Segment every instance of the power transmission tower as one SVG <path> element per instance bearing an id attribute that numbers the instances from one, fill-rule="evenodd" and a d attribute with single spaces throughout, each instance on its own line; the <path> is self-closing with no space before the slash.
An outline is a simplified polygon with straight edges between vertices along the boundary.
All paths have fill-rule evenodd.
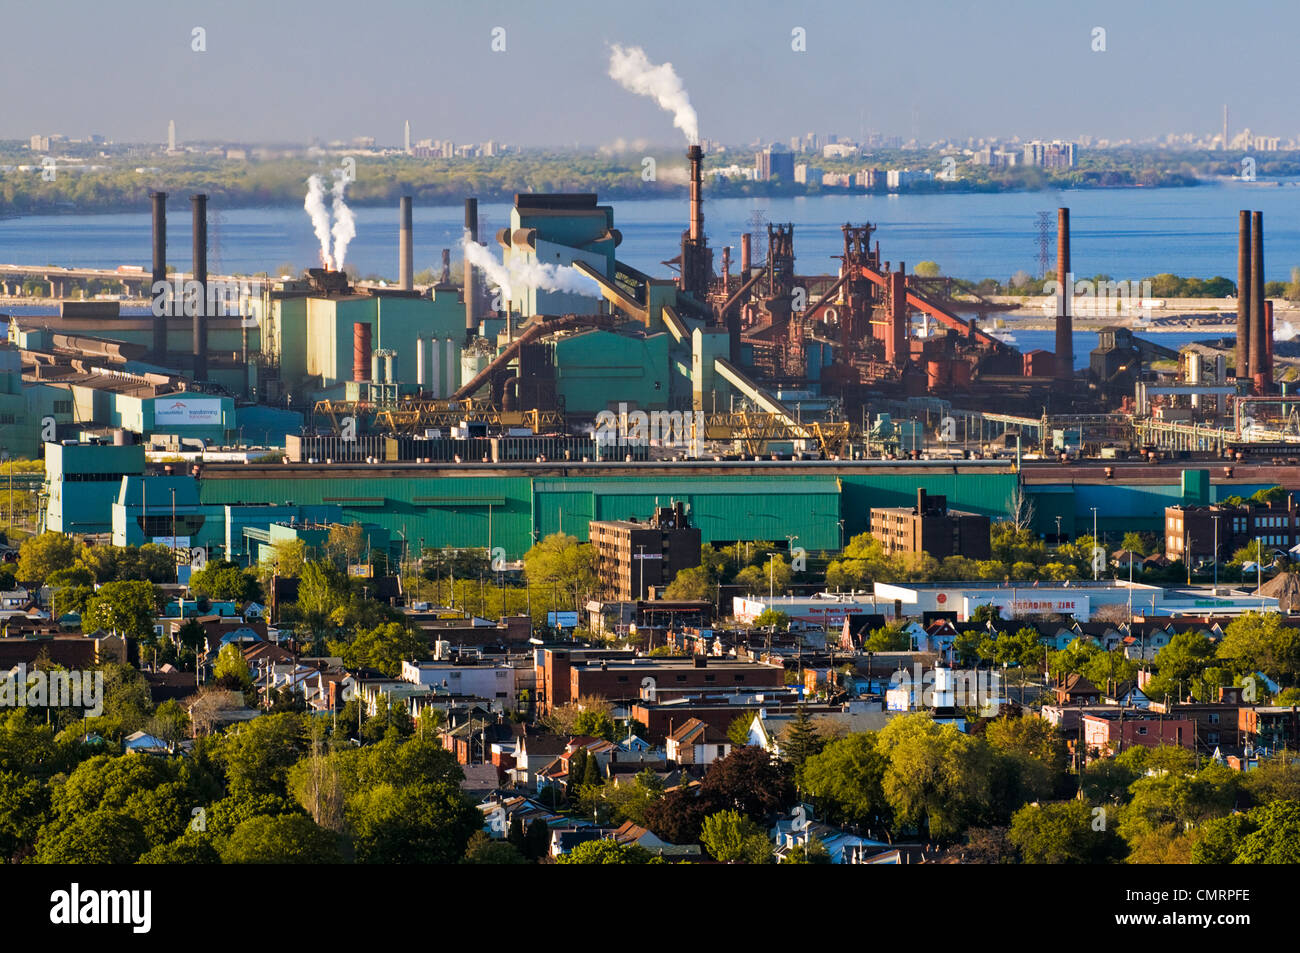
<path id="1" fill-rule="evenodd" d="M 1038 233 L 1037 241 L 1038 247 L 1038 276 L 1045 277 L 1048 273 L 1050 265 L 1049 250 L 1050 246 L 1051 218 L 1050 210 L 1038 211 L 1038 219 L 1037 223 Z"/>

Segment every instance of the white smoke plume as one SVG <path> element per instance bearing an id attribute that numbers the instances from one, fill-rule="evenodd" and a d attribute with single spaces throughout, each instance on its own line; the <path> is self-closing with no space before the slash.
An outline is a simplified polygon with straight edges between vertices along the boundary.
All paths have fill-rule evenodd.
<path id="1" fill-rule="evenodd" d="M 334 220 L 332 230 L 334 268 L 342 270 L 348 246 L 356 234 L 355 218 L 351 210 L 347 205 L 343 197 L 348 179 L 340 170 L 336 170 L 336 176 L 333 187 L 333 216 Z"/>
<path id="2" fill-rule="evenodd" d="M 320 244 L 320 256 L 322 264 L 327 269 L 333 267 L 330 251 L 330 216 L 325 204 L 325 191 L 322 178 L 318 175 L 311 175 L 308 180 L 308 190 L 303 207 L 310 216 L 315 234 Z"/>
<path id="3" fill-rule="evenodd" d="M 506 300 L 515 301 L 515 292 L 527 289 L 572 293 L 592 297 L 596 296 L 595 282 L 571 266 L 525 260 L 520 256 L 511 256 L 509 266 L 497 260 L 488 248 L 475 242 L 466 229 L 461 240 L 464 258 L 485 274 L 488 284 L 498 287 Z"/>
<path id="4" fill-rule="evenodd" d="M 612 44 L 608 75 L 630 92 L 653 98 L 661 108 L 673 114 L 673 124 L 684 133 L 690 146 L 699 142 L 698 118 L 683 84 L 670 63 L 653 65 L 640 47 L 625 48 L 618 44 Z"/>
<path id="5" fill-rule="evenodd" d="M 1282 342 L 1294 340 L 1300 332 L 1294 325 L 1287 321 L 1275 322 L 1274 333 L 1274 341 L 1284 341 Z"/>

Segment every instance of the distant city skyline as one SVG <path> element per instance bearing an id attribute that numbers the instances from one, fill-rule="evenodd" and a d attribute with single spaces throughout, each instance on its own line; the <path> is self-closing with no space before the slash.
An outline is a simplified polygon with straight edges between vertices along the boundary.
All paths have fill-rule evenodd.
<path id="1" fill-rule="evenodd" d="M 1224 103 L 1233 129 L 1292 141 L 1300 130 L 1300 116 L 1284 74 L 1300 10 L 1257 2 L 1238 3 L 1229 13 L 1205 0 L 1132 6 L 1104 1 L 1073 10 L 1014 0 L 989 8 L 936 2 L 869 9 L 858 3 L 830 2 L 809 9 L 760 0 L 738 7 L 668 2 L 654 8 L 576 0 L 561 10 L 528 1 L 470 5 L 395 0 L 362 8 L 332 0 L 261 5 L 248 0 L 186 8 L 153 0 L 108 5 L 69 0 L 62 3 L 17 6 L 5 14 L 13 43 L 0 65 L 0 87 L 8 91 L 0 138 L 26 140 L 34 135 L 103 136 L 118 142 L 166 142 L 167 122 L 176 120 L 177 140 L 293 144 L 373 137 L 377 146 L 403 147 L 407 120 L 412 141 L 507 142 L 524 148 L 643 141 L 667 147 L 683 139 L 652 100 L 630 94 L 606 76 L 610 43 L 640 45 L 654 63 L 672 62 L 699 115 L 701 137 L 733 145 L 785 140 L 814 131 L 862 141 L 870 133 L 904 141 L 1034 139 L 1150 140 L 1176 136 L 1210 139 L 1220 134 Z"/>

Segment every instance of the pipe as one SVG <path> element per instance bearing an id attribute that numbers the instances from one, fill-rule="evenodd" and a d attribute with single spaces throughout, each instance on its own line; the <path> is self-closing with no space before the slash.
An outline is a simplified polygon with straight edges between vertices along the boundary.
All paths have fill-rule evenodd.
<path id="1" fill-rule="evenodd" d="M 353 371 L 352 380 L 358 382 L 363 382 L 368 379 L 369 357 L 371 350 L 371 327 L 369 323 L 361 322 L 354 322 Z"/>
<path id="2" fill-rule="evenodd" d="M 199 284 L 199 293 L 192 324 L 193 344 L 193 376 L 196 381 L 208 380 L 208 352 L 206 311 L 207 303 L 207 261 L 206 194 L 191 195 L 192 209 L 192 235 L 193 279 Z"/>
<path id="3" fill-rule="evenodd" d="M 409 291 L 413 289 L 413 245 L 412 196 L 402 196 L 399 200 L 399 286 L 401 290 Z"/>
<path id="4" fill-rule="evenodd" d="M 1250 373 L 1250 313 L 1252 297 L 1251 286 L 1251 215 L 1249 210 L 1239 210 L 1238 272 L 1237 293 L 1237 315 L 1234 374 L 1238 378 L 1247 378 Z"/>
<path id="5" fill-rule="evenodd" d="M 467 256 L 464 265 L 464 295 L 466 328 L 467 334 L 477 334 L 479 325 L 479 320 L 475 270 Z M 477 242 L 479 225 L 477 199 L 468 197 L 465 201 L 465 227 L 471 241 Z"/>
<path id="6" fill-rule="evenodd" d="M 1069 208 L 1058 208 L 1058 231 L 1057 274 L 1058 292 L 1055 337 L 1057 368 L 1057 380 L 1070 381 L 1074 377 L 1073 362 L 1072 320 L 1070 302 L 1072 290 L 1070 246 Z"/>
<path id="7" fill-rule="evenodd" d="M 158 291 L 159 284 L 166 285 L 167 280 L 166 263 L 166 192 L 151 192 L 153 241 L 152 255 L 151 296 L 155 298 L 154 314 L 152 324 L 152 359 L 155 364 L 165 365 L 167 353 L 167 313 L 173 309 L 163 309 L 156 301 L 156 296 L 167 293 Z M 173 296 L 172 301 L 174 308 L 175 300 Z"/>
<path id="8" fill-rule="evenodd" d="M 1251 274 L 1250 319 L 1250 352 L 1249 359 L 1250 377 L 1255 381 L 1258 392 L 1264 371 L 1263 367 L 1265 344 L 1263 230 L 1262 211 L 1252 211 Z"/>

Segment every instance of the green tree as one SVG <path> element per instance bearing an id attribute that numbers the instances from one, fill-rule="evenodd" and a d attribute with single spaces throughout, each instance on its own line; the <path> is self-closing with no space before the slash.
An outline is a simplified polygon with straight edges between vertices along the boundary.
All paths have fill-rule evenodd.
<path id="1" fill-rule="evenodd" d="M 529 863 L 520 848 L 513 842 L 494 841 L 482 831 L 477 831 L 469 838 L 463 862 L 469 864 L 497 864 L 516 865 Z"/>
<path id="2" fill-rule="evenodd" d="M 1129 531 L 1124 534 L 1120 548 L 1140 555 L 1145 556 L 1150 554 L 1150 548 L 1144 535 L 1135 531 Z"/>
<path id="3" fill-rule="evenodd" d="M 213 669 L 214 678 L 221 685 L 232 690 L 245 691 L 252 687 L 253 682 L 251 670 L 237 643 L 228 643 L 221 648 Z"/>
<path id="4" fill-rule="evenodd" d="M 1257 828 L 1247 835 L 1241 845 L 1236 862 L 1252 864 L 1300 864 L 1300 801 L 1288 800 L 1273 803 L 1250 811 L 1250 820 Z"/>
<path id="5" fill-rule="evenodd" d="M 730 723 L 727 730 L 728 738 L 734 749 L 750 745 L 749 734 L 756 712 L 752 711 L 745 711 L 735 717 Z"/>
<path id="6" fill-rule="evenodd" d="M 317 826 L 310 818 L 302 814 L 287 814 L 276 816 L 256 816 L 241 822 L 220 849 L 222 862 L 228 864 L 333 864 L 342 862 L 336 835 Z"/>
<path id="7" fill-rule="evenodd" d="M 705 565 L 680 569 L 664 591 L 664 598 L 669 600 L 686 601 L 700 601 L 715 602 L 717 597 L 718 587 L 714 574 Z"/>
<path id="8" fill-rule="evenodd" d="M 526 833 L 526 855 L 529 859 L 536 860 L 549 854 L 551 838 L 548 822 L 543 818 L 538 818 L 529 823 Z"/>
<path id="9" fill-rule="evenodd" d="M 612 840 L 601 839 L 584 842 L 568 853 L 557 858 L 559 864 L 652 864 L 664 862 L 662 858 L 637 845 L 621 845 Z"/>
<path id="10" fill-rule="evenodd" d="M 125 813 L 108 807 L 104 807 L 76 817 L 55 832 L 50 833 L 42 832 L 35 855 L 36 862 L 43 864 L 133 864 L 149 846 L 140 823 Z"/>
<path id="11" fill-rule="evenodd" d="M 447 781 L 429 782 L 412 781 L 399 785 L 386 783 L 349 795 L 346 807 L 346 815 L 356 849 L 358 862 L 384 864 L 427 864 L 454 863 L 464 856 L 470 836 L 482 826 L 482 815 L 456 784 Z"/>
<path id="12" fill-rule="evenodd" d="M 87 600 L 83 620 L 83 629 L 88 632 L 101 629 L 127 637 L 144 640 L 152 637 L 154 620 L 160 608 L 161 600 L 157 589 L 152 583 L 141 581 L 116 581 L 101 586 L 97 593 Z"/>
<path id="13" fill-rule="evenodd" d="M 984 735 L 985 740 L 994 751 L 1003 757 L 1012 768 L 1015 780 L 1016 803 L 1047 799 L 1053 792 L 1065 771 L 1065 746 L 1059 731 L 1054 725 L 1035 715 L 1026 714 L 1018 718 L 1004 716 L 988 722 Z"/>
<path id="14" fill-rule="evenodd" d="M 788 614 L 782 611 L 773 609 L 766 609 L 755 618 L 753 625 L 757 628 L 762 629 L 770 627 L 779 632 L 789 631 L 790 623 L 790 618 Z"/>
<path id="15" fill-rule="evenodd" d="M 724 863 L 770 863 L 772 856 L 770 841 L 765 831 L 748 816 L 733 810 L 724 810 L 705 817 L 700 836 L 701 843 L 713 858 Z"/>
<path id="16" fill-rule="evenodd" d="M 877 653 L 909 651 L 912 647 L 912 637 L 904 624 L 896 622 L 872 631 L 870 635 L 864 642 L 864 651 Z"/>
<path id="17" fill-rule="evenodd" d="M 234 562 L 223 560 L 208 562 L 204 568 L 193 573 L 190 578 L 189 587 L 194 594 L 204 596 L 216 600 L 225 600 L 244 603 L 261 599 L 261 588 L 254 574 L 245 570 Z"/>
<path id="18" fill-rule="evenodd" d="M 1229 864 L 1235 862 L 1245 838 L 1257 829 L 1257 825 L 1247 813 L 1233 813 L 1224 817 L 1211 819 L 1200 826 L 1196 834 L 1196 840 L 1191 849 L 1191 862 L 1197 864 Z"/>
<path id="19" fill-rule="evenodd" d="M 342 656 L 345 666 L 351 668 L 368 667 L 376 669 L 391 677 L 395 677 L 400 674 L 403 661 L 428 658 L 429 652 L 424 640 L 405 624 L 398 622 L 388 622 L 358 634 L 351 641 L 341 640 L 329 640 L 330 653 Z"/>
<path id="20" fill-rule="evenodd" d="M 890 810 L 882 787 L 888 761 L 879 748 L 875 733 L 857 732 L 831 742 L 819 753 L 809 758 L 804 767 L 802 778 L 803 789 L 834 820 L 864 827 L 871 826 L 887 820 Z"/>
<path id="21" fill-rule="evenodd" d="M 829 852 L 822 841 L 815 837 L 811 837 L 806 844 L 801 843 L 794 845 L 781 861 L 782 864 L 828 864 L 832 862 Z"/>
<path id="22" fill-rule="evenodd" d="M 1284 684 L 1292 682 L 1300 671 L 1300 631 L 1286 624 L 1282 616 L 1275 612 L 1248 612 L 1234 620 L 1224 629 L 1224 635 L 1217 648 L 1217 657 L 1231 664 L 1240 673 L 1261 671 Z"/>
<path id="23" fill-rule="evenodd" d="M 799 705 L 795 718 L 787 727 L 780 742 L 782 757 L 794 770 L 797 779 L 807 760 L 821 751 L 822 745 L 804 706 Z"/>
<path id="24" fill-rule="evenodd" d="M 20 547 L 16 575 L 22 583 L 42 584 L 52 572 L 72 567 L 77 554 L 77 546 L 72 537 L 53 532 L 46 532 L 23 541 Z"/>
<path id="25" fill-rule="evenodd" d="M 985 743 L 962 733 L 952 724 L 939 725 L 922 712 L 893 719 L 878 734 L 879 742 L 889 761 L 882 783 L 884 794 L 896 818 L 902 823 L 914 826 L 926 835 L 942 840 L 954 838 L 987 810 L 991 803 L 990 780 L 993 759 Z"/>
<path id="26" fill-rule="evenodd" d="M 773 759 L 767 751 L 758 747 L 750 746 L 733 751 L 724 758 L 714 762 L 707 771 L 700 788 L 700 797 L 704 803 L 718 808 L 739 810 L 755 820 L 765 821 L 794 802 L 795 794 L 788 765 Z"/>
<path id="27" fill-rule="evenodd" d="M 1208 663 L 1215 655 L 1214 647 L 1203 633 L 1190 631 L 1175 634 L 1166 645 L 1159 650 L 1155 657 L 1156 673 L 1144 690 L 1151 698 L 1160 699 L 1166 696 L 1173 700 L 1180 701 L 1190 692 L 1203 673 Z"/>
<path id="28" fill-rule="evenodd" d="M 1023 862 L 1030 864 L 1085 864 L 1104 863 L 1116 858 L 1121 851 L 1114 834 L 1105 828 L 1104 815 L 1095 814 L 1093 808 L 1084 801 L 1072 801 L 1024 805 L 1012 818 L 1008 839 L 1020 852 Z"/>
<path id="29" fill-rule="evenodd" d="M 553 533 L 531 547 L 523 558 L 525 575 L 529 585 L 546 591 L 553 587 L 577 609 L 581 595 L 595 588 L 597 580 L 595 569 L 595 555 L 593 547 L 563 533 Z"/>

